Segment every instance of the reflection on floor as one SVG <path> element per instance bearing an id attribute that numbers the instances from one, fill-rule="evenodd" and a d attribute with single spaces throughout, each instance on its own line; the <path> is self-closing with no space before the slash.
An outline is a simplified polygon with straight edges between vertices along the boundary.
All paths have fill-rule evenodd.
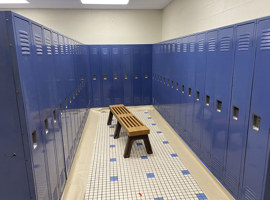
<path id="1" fill-rule="evenodd" d="M 201 200 L 208 199 L 195 180 L 190 172 L 181 161 L 178 154 L 171 148 L 170 144 L 165 138 L 163 133 L 147 111 L 132 111 L 136 116 L 150 128 L 150 134 L 149 136 L 153 151 L 153 154 L 149 155 L 146 153 L 143 141 L 136 141 L 133 145 L 130 158 L 124 158 L 123 156 L 127 135 L 122 128 L 119 139 L 114 139 L 113 137 L 116 121 L 114 118 L 111 126 L 106 125 L 108 113 L 100 113 L 97 129 L 96 141 L 94 149 L 85 196 L 85 200 L 103 199 L 120 199 L 124 200 L 139 199 L 151 199 L 155 200 L 176 199 L 188 199 Z"/>

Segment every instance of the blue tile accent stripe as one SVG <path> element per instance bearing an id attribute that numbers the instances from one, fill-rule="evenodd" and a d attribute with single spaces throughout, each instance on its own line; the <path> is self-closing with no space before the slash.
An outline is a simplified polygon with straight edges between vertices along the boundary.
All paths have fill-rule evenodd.
<path id="1" fill-rule="evenodd" d="M 206 200 L 207 198 L 205 194 L 203 193 L 198 193 L 200 194 L 196 194 L 197 198 L 200 200 Z"/>
<path id="2" fill-rule="evenodd" d="M 164 200 L 163 197 L 156 197 L 158 198 L 154 198 L 154 200 Z"/>
<path id="3" fill-rule="evenodd" d="M 140 143 L 136 143 L 138 147 L 139 146 L 142 146 L 144 144 Z"/>
<path id="4" fill-rule="evenodd" d="M 169 142 L 167 141 L 163 141 L 163 144 L 169 144 Z"/>
<path id="5" fill-rule="evenodd" d="M 155 178 L 155 177 L 154 173 L 147 173 L 146 176 L 147 174 L 147 178 Z"/>
<path id="6" fill-rule="evenodd" d="M 118 176 L 111 176 L 110 179 L 111 182 L 116 181 L 118 181 Z"/>
<path id="7" fill-rule="evenodd" d="M 179 156 L 175 153 L 176 154 L 171 154 L 171 157 L 177 157 Z"/>
<path id="8" fill-rule="evenodd" d="M 116 162 L 116 158 L 112 158 L 111 157 L 110 162 Z"/>
<path id="9" fill-rule="evenodd" d="M 114 137 L 114 135 L 112 134 L 110 134 L 109 137 Z"/>
<path id="10" fill-rule="evenodd" d="M 148 159 L 148 157 L 146 156 L 141 156 L 141 159 Z"/>
<path id="11" fill-rule="evenodd" d="M 117 146 L 113 145 L 110 145 L 110 148 L 115 148 Z"/>
<path id="12" fill-rule="evenodd" d="M 161 134 L 163 132 L 161 131 L 157 131 L 157 134 Z"/>
<path id="13" fill-rule="evenodd" d="M 187 170 L 182 170 L 182 174 L 185 175 L 189 175 L 191 173 Z"/>

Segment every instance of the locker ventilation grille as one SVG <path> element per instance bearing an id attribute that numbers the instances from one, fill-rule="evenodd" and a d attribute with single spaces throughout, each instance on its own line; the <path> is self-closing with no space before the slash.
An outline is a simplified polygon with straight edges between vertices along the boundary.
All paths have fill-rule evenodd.
<path id="1" fill-rule="evenodd" d="M 172 52 L 171 51 L 171 46 L 172 45 L 168 44 L 168 53 Z"/>
<path id="2" fill-rule="evenodd" d="M 54 46 L 55 54 L 59 54 L 58 45 L 58 41 L 56 39 L 52 42 L 54 42 Z"/>
<path id="3" fill-rule="evenodd" d="M 260 49 L 263 50 L 270 50 L 270 29 L 268 29 L 262 32 L 261 41 L 261 45 Z"/>
<path id="4" fill-rule="evenodd" d="M 238 179 L 227 169 L 225 173 L 226 174 L 225 179 L 228 184 L 230 187 L 231 188 L 237 188 L 237 187 L 239 183 Z"/>
<path id="5" fill-rule="evenodd" d="M 22 55 L 30 55 L 30 47 L 29 36 L 27 32 L 22 30 L 19 31 L 20 43 L 21 47 Z"/>
<path id="6" fill-rule="evenodd" d="M 230 49 L 231 38 L 229 37 L 223 37 L 222 39 L 221 37 L 220 50 L 221 51 L 229 51 Z"/>
<path id="7" fill-rule="evenodd" d="M 199 39 L 198 46 L 198 50 L 199 52 L 203 52 L 204 50 L 204 39 L 200 40 Z"/>
<path id="8" fill-rule="evenodd" d="M 119 49 L 117 48 L 113 48 L 113 54 L 115 55 L 119 54 Z"/>
<path id="9" fill-rule="evenodd" d="M 123 50 L 123 54 L 128 55 L 129 53 L 129 49 L 128 48 L 124 48 Z"/>
<path id="10" fill-rule="evenodd" d="M 63 41 L 61 39 L 59 42 L 60 46 L 60 50 L 61 54 L 64 54 L 64 48 Z"/>
<path id="11" fill-rule="evenodd" d="M 97 48 L 92 48 L 91 51 L 92 56 L 93 55 L 97 55 Z"/>
<path id="12" fill-rule="evenodd" d="M 35 40 L 36 52 L 38 55 L 42 55 L 43 53 L 42 45 L 42 41 L 41 36 L 40 36 L 36 34 L 35 33 L 34 40 Z"/>
<path id="13" fill-rule="evenodd" d="M 168 46 L 164 45 L 164 53 L 167 53 L 167 47 Z"/>
<path id="14" fill-rule="evenodd" d="M 210 45 L 208 47 L 208 51 L 215 51 L 216 49 L 216 42 L 214 38 L 213 38 L 209 39 L 209 41 L 208 45 Z"/>
<path id="15" fill-rule="evenodd" d="M 187 52 L 187 43 L 184 43 L 183 48 L 183 52 Z"/>
<path id="16" fill-rule="evenodd" d="M 238 45 L 238 50 L 241 51 L 247 51 L 249 50 L 250 40 L 250 34 L 248 33 L 246 34 L 241 34 L 239 38 Z"/>
<path id="17" fill-rule="evenodd" d="M 244 199 L 251 200 L 256 200 L 255 196 L 251 189 L 247 186 L 244 188 Z"/>
<path id="18" fill-rule="evenodd" d="M 107 55 L 108 53 L 108 49 L 107 48 L 103 48 L 102 51 L 102 53 L 103 55 Z"/>
<path id="19" fill-rule="evenodd" d="M 68 46 L 67 42 L 66 41 L 65 48 L 65 53 L 68 54 L 69 53 Z"/>
<path id="20" fill-rule="evenodd" d="M 190 42 L 190 52 L 194 52 L 195 50 L 195 45 L 193 41 L 191 44 Z"/>
<path id="21" fill-rule="evenodd" d="M 172 52 L 175 53 L 175 44 L 172 44 Z"/>
<path id="22" fill-rule="evenodd" d="M 48 55 L 52 55 L 51 42 L 50 38 L 46 37 L 45 42 L 45 44 L 47 48 L 47 53 Z"/>
<path id="23" fill-rule="evenodd" d="M 181 52 L 181 44 L 179 40 L 177 43 L 177 51 L 178 53 Z"/>

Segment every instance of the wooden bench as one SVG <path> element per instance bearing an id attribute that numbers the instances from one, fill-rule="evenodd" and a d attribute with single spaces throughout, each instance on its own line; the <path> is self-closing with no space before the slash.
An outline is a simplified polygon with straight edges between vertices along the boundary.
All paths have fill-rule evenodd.
<path id="1" fill-rule="evenodd" d="M 145 145 L 146 150 L 148 154 L 152 154 L 152 150 L 148 135 L 150 132 L 149 128 L 147 127 L 135 116 L 122 104 L 118 105 L 110 105 L 109 107 L 110 111 L 107 123 L 107 125 L 111 125 L 113 115 L 117 118 L 117 123 L 116 128 L 114 134 L 114 139 L 115 139 L 119 138 L 119 134 L 122 126 L 128 134 L 128 138 L 125 149 L 124 154 L 124 158 L 126 158 L 130 157 L 130 154 L 132 147 L 133 142 L 137 140 L 143 140 Z"/>

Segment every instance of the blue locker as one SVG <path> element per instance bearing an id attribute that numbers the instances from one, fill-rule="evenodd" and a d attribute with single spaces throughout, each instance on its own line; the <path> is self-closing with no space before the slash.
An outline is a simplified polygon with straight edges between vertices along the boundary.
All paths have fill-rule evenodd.
<path id="1" fill-rule="evenodd" d="M 190 145 L 193 147 L 194 139 L 194 134 L 196 134 L 193 130 L 193 117 L 195 98 L 195 94 L 196 94 L 194 89 L 195 87 L 195 61 L 196 49 L 195 47 L 196 37 L 197 36 L 193 35 L 188 37 L 189 48 L 188 51 L 187 65 L 185 66 L 187 69 L 187 75 L 186 73 L 187 78 L 186 87 L 187 91 L 186 96 L 186 122 L 186 130 L 188 137 Z"/>
<path id="2" fill-rule="evenodd" d="M 31 38 L 30 24 L 28 20 L 20 16 L 7 12 L 0 12 L 1 40 L 1 48 L 0 52 L 1 62 L 1 74 L 0 76 L 1 84 L 5 86 L 0 88 L 2 94 L 4 94 L 0 101 L 1 113 L 1 138 L 0 146 L 2 154 L 1 157 L 1 186 L 0 191 L 2 199 L 24 199 L 49 198 L 50 195 L 49 184 L 47 180 L 46 165 L 46 151 L 44 151 L 43 132 L 40 122 L 39 109 L 39 105 L 37 96 L 36 79 L 30 78 L 35 76 L 34 67 L 31 63 L 33 56 Z M 9 49 L 11 46 L 16 48 Z M 16 187 L 16 192 L 13 191 Z M 33 136 L 34 140 L 31 139 Z"/>
<path id="3" fill-rule="evenodd" d="M 246 150 L 245 169 L 244 168 L 243 192 L 242 199 L 265 199 L 264 194 L 270 188 L 266 188 L 266 180 L 268 179 L 267 174 L 269 159 L 269 132 L 270 110 L 269 104 L 270 100 L 269 87 L 269 78 L 270 70 L 269 66 L 270 50 L 269 41 L 270 19 L 257 20 L 257 28 L 256 33 L 257 37 L 256 44 L 256 55 L 252 96 L 249 120 L 248 137 Z"/>
<path id="4" fill-rule="evenodd" d="M 133 47 L 133 61 L 132 59 L 133 65 L 132 64 L 133 69 L 133 105 L 141 105 L 142 103 L 142 56 L 143 46 L 139 45 L 135 45 L 137 46 Z"/>
<path id="5" fill-rule="evenodd" d="M 202 131 L 203 123 L 202 125 L 203 114 L 205 102 L 205 85 L 206 63 L 206 47 L 205 38 L 206 34 L 205 33 L 201 33 L 197 35 L 196 36 L 196 43 L 195 64 L 195 86 L 193 94 L 194 94 L 195 101 L 194 105 L 193 126 L 193 138 L 192 145 L 193 143 L 193 148 L 197 154 L 198 155 L 200 155 L 201 151 L 200 152 L 201 147 Z"/>
<path id="6" fill-rule="evenodd" d="M 207 48 L 206 51 L 207 58 L 206 69 L 205 93 L 205 98 L 203 116 L 203 126 L 202 128 L 203 132 L 201 144 L 202 159 L 209 168 L 211 159 L 212 143 L 213 124 L 214 102 L 214 94 L 216 83 L 215 76 L 215 72 L 217 64 L 216 62 L 217 54 L 217 35 L 218 31 L 214 30 L 215 31 L 207 32 L 206 37 Z"/>
<path id="7" fill-rule="evenodd" d="M 111 60 L 111 47 L 107 46 L 101 46 L 101 70 L 102 80 L 103 106 L 106 107 L 107 107 L 112 104 L 113 97 L 112 88 L 113 81 L 112 76 L 112 69 L 110 64 Z"/>
<path id="8" fill-rule="evenodd" d="M 111 59 L 112 65 L 113 85 L 112 93 L 113 95 L 113 104 L 122 104 L 123 102 L 123 82 L 122 78 L 123 74 L 122 75 L 121 58 L 121 46 L 116 46 L 115 44 L 112 48 L 112 55 Z"/>
<path id="9" fill-rule="evenodd" d="M 241 180 L 243 171 L 242 171 L 245 154 L 245 150 L 247 135 L 249 112 L 252 84 L 254 64 L 255 54 L 255 46 L 253 41 L 255 36 L 255 21 L 246 23 L 235 26 L 235 37 L 236 41 L 235 50 L 235 56 L 234 65 L 232 94 L 230 106 L 230 111 L 229 120 L 230 118 L 229 128 L 227 150 L 225 171 L 224 178 L 224 182 L 227 187 L 236 197 L 240 197 L 239 191 L 239 187 Z"/>
<path id="10" fill-rule="evenodd" d="M 55 142 L 54 121 L 53 117 L 54 103 L 54 93 L 53 84 L 54 78 L 52 74 L 53 70 L 52 68 L 53 64 L 52 55 L 52 44 L 51 31 L 45 28 L 42 30 L 44 38 L 43 39 L 44 42 L 43 51 L 44 52 L 43 57 L 46 61 L 38 66 L 38 72 L 39 72 L 38 76 L 39 80 L 43 80 L 39 87 L 46 88 L 45 91 L 39 90 L 42 95 L 38 95 L 44 98 L 39 98 L 40 105 L 46 105 L 46 107 L 41 107 L 40 111 L 41 116 L 41 120 L 44 124 L 47 155 L 48 163 L 48 168 L 50 181 L 52 196 L 53 200 L 59 198 L 58 183 L 58 178 L 59 176 L 58 171 L 56 146 Z"/>
<path id="11" fill-rule="evenodd" d="M 128 106 L 133 105 L 133 98 L 132 75 L 132 47 L 130 46 L 125 46 L 127 45 L 123 46 L 122 56 L 121 61 L 123 73 L 122 80 L 123 78 L 124 101 L 124 105 Z"/>
<path id="12" fill-rule="evenodd" d="M 152 45 L 144 45 L 143 49 L 142 62 L 142 104 L 146 105 L 150 105 L 152 101 L 152 78 L 153 80 L 152 73 Z"/>
<path id="13" fill-rule="evenodd" d="M 54 129 L 56 145 L 56 149 L 58 165 L 59 183 L 59 190 L 61 193 L 63 192 L 66 178 L 65 163 L 64 145 L 63 140 L 64 142 L 64 137 L 66 139 L 67 134 L 62 132 L 62 128 L 60 112 L 61 96 L 61 87 L 59 76 L 61 72 L 59 65 L 59 60 L 60 62 L 59 55 L 59 43 L 58 34 L 54 32 L 52 32 L 53 50 L 53 60 L 54 64 L 58 67 L 54 67 L 52 72 L 55 76 L 54 75 L 55 80 L 53 85 L 55 89 L 55 94 L 54 92 L 55 100 L 53 114 Z"/>
<path id="14" fill-rule="evenodd" d="M 91 77 L 92 87 L 93 105 L 95 107 L 100 107 L 104 104 L 102 102 L 102 98 L 101 87 L 102 89 L 101 82 L 101 67 L 99 53 L 100 55 L 100 48 L 97 46 L 90 46 L 90 51 L 89 49 L 90 57 L 90 63 Z"/>
<path id="15" fill-rule="evenodd" d="M 229 117 L 230 108 L 231 92 L 232 83 L 233 67 L 234 51 L 233 38 L 234 28 L 232 27 L 225 28 L 219 29 L 218 36 L 218 54 L 214 61 L 216 65 L 215 82 L 216 88 L 215 86 L 214 103 L 214 111 L 213 115 L 214 119 L 213 123 L 212 146 L 211 169 L 214 174 L 219 178 L 223 179 L 223 175 L 224 163 L 226 156 L 226 148 L 228 135 Z"/>

